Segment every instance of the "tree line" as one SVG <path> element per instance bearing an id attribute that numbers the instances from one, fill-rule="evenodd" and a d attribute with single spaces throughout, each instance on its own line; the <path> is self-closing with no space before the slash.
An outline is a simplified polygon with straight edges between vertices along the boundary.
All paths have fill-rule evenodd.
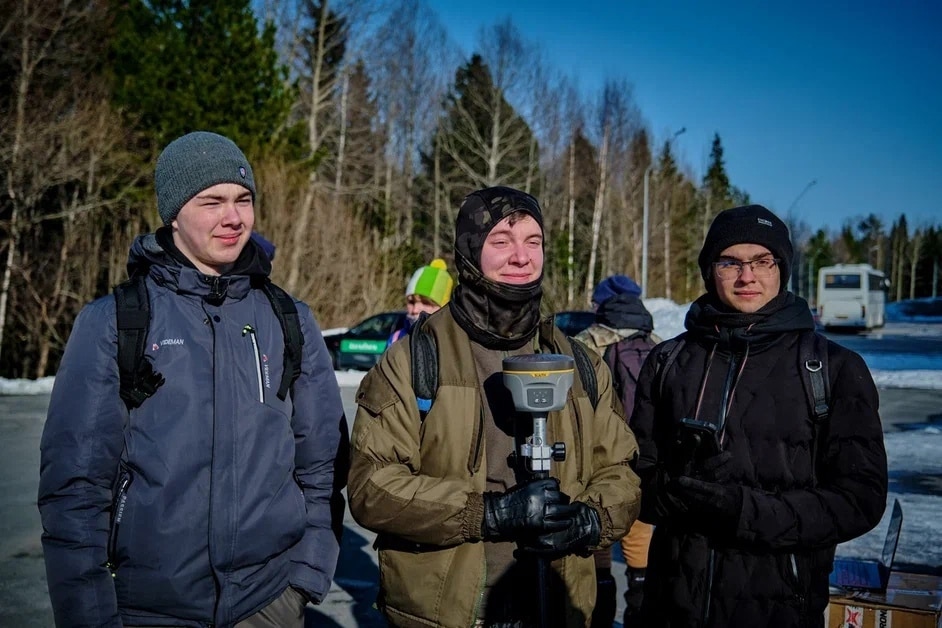
<path id="1" fill-rule="evenodd" d="M 272 279 L 312 306 L 323 327 L 349 324 L 378 310 L 401 307 L 403 285 L 414 268 L 436 256 L 451 261 L 454 217 L 463 195 L 482 186 L 509 185 L 535 194 L 544 208 L 546 232 L 545 300 L 547 311 L 586 308 L 595 282 L 616 271 L 640 278 L 645 183 L 649 197 L 648 294 L 686 303 L 703 291 L 696 256 L 712 217 L 726 207 L 749 202 L 748 193 L 729 182 L 720 133 L 713 137 L 707 171 L 699 178 L 673 155 L 672 137 L 658 141 L 645 122 L 627 78 L 610 78 L 595 94 L 579 91 L 574 77 L 561 74 L 509 19 L 484 29 L 471 56 L 465 58 L 449 40 L 438 17 L 418 0 L 117 0 L 0 0 L 6 20 L 0 30 L 0 269 L 0 376 L 33 378 L 54 373 L 78 309 L 124 279 L 127 250 L 134 236 L 159 227 L 152 185 L 155 157 L 166 143 L 190 130 L 212 130 L 231 137 L 248 154 L 258 180 L 257 230 L 278 246 Z M 813 299 L 812 273 L 826 263 L 869 261 L 892 278 L 891 299 L 935 294 L 942 243 L 938 226 L 909 228 L 902 214 L 889 228 L 873 215 L 850 221 L 837 232 L 816 231 L 787 216 L 800 251 L 794 278 L 795 289 Z"/>

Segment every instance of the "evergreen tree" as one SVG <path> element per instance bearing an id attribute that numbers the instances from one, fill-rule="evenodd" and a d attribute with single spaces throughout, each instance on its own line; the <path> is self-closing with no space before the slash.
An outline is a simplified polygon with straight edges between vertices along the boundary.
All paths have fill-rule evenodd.
<path id="1" fill-rule="evenodd" d="M 809 240 L 806 246 L 806 258 L 810 276 L 810 288 L 809 300 L 816 303 L 817 285 L 816 277 L 820 268 L 834 264 L 834 254 L 829 237 L 825 230 L 819 229 Z"/>
<path id="2" fill-rule="evenodd" d="M 732 188 L 725 168 L 724 151 L 719 134 L 715 134 L 712 142 L 709 165 L 702 182 L 705 206 L 704 211 L 704 229 L 708 228 L 710 222 L 716 214 L 732 205 Z"/>
<path id="3" fill-rule="evenodd" d="M 131 0 L 118 3 L 115 38 L 111 52 L 114 101 L 160 146 L 187 132 L 195 130 L 210 130 L 229 136 L 246 151 L 271 144 L 273 137 L 283 131 L 293 96 L 286 83 L 287 69 L 279 64 L 274 46 L 274 26 L 268 22 L 260 31 L 249 0 Z"/>
<path id="4" fill-rule="evenodd" d="M 875 214 L 871 214 L 859 223 L 857 228 L 861 238 L 861 244 L 866 257 L 861 257 L 858 261 L 870 263 L 875 268 L 879 270 L 885 270 L 885 253 L 884 249 L 885 235 L 882 221 Z"/>
<path id="5" fill-rule="evenodd" d="M 452 203 L 457 204 L 468 191 L 479 187 L 505 185 L 523 188 L 535 142 L 532 130 L 507 101 L 504 94 L 494 83 L 490 70 L 479 55 L 474 55 L 469 62 L 457 70 L 453 89 L 446 99 L 445 119 L 437 138 L 442 148 L 441 166 L 444 178 L 456 184 L 452 189 Z"/>

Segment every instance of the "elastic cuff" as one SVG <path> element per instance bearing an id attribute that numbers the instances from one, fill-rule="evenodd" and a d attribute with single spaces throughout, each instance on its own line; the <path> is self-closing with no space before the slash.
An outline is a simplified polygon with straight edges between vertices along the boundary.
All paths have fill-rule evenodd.
<path id="1" fill-rule="evenodd" d="M 482 493 L 470 493 L 466 505 L 464 513 L 464 520 L 462 526 L 462 533 L 465 539 L 472 542 L 480 541 L 483 537 L 482 531 L 484 519 L 484 502 Z"/>
<path id="2" fill-rule="evenodd" d="M 586 500 L 584 503 L 593 509 L 599 524 L 599 537 L 594 545 L 589 549 L 596 549 L 602 547 L 608 547 L 615 541 L 611 538 L 613 526 L 611 519 L 606 511 L 597 503 L 591 500 Z M 608 542 L 603 544 L 603 539 L 612 539 Z"/>

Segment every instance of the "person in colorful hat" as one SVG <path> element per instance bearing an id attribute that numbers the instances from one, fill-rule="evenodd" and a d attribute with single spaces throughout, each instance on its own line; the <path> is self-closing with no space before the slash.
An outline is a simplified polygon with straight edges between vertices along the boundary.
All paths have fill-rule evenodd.
<path id="1" fill-rule="evenodd" d="M 432 314 L 449 302 L 454 282 L 447 270 L 446 261 L 436 257 L 429 265 L 421 267 L 414 272 L 407 285 L 405 292 L 406 300 L 407 322 L 403 327 L 397 330 L 390 336 L 389 344 L 406 335 L 411 327 L 418 319 L 422 313 Z"/>

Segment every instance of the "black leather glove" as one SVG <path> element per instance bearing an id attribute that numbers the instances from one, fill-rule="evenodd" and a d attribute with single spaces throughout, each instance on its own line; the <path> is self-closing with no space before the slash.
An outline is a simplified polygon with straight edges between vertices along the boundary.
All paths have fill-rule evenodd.
<path id="1" fill-rule="evenodd" d="M 569 497 L 560 491 L 558 481 L 554 478 L 545 478 L 514 486 L 505 493 L 488 492 L 483 494 L 484 508 L 484 518 L 482 526 L 482 535 L 485 540 L 506 541 L 563 529 L 568 526 L 568 520 L 560 516 L 560 510 L 568 507 Z"/>
<path id="2" fill-rule="evenodd" d="M 681 476 L 672 482 L 671 492 L 684 506 L 691 517 L 702 518 L 703 525 L 711 530 L 733 532 L 738 525 L 743 505 L 743 495 L 741 486 L 733 484 L 726 484 L 704 481 L 685 476 Z"/>
<path id="3" fill-rule="evenodd" d="M 525 540 L 522 547 L 523 551 L 545 557 L 555 558 L 571 554 L 590 555 L 589 547 L 598 545 L 601 532 L 601 524 L 598 512 L 591 506 L 582 502 L 574 502 L 565 508 L 565 512 L 553 514 L 553 518 L 567 523 L 566 527 L 561 530 L 540 535 L 534 539 Z"/>

